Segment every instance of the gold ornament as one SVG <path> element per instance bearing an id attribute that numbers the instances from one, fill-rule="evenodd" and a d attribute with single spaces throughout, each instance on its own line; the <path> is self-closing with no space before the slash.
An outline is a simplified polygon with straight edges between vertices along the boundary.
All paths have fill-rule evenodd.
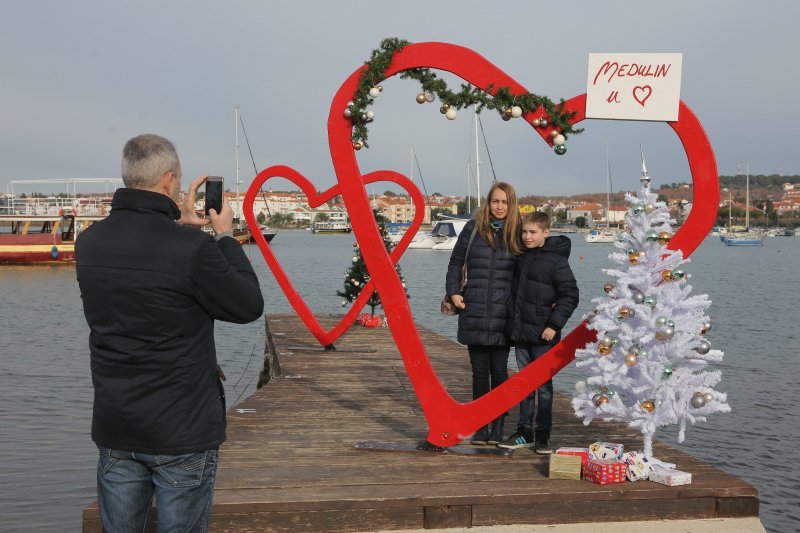
<path id="1" fill-rule="evenodd" d="M 669 232 L 663 231 L 658 233 L 658 243 L 662 245 L 665 245 L 669 243 L 671 238 Z"/>
<path id="2" fill-rule="evenodd" d="M 665 281 L 672 281 L 673 279 L 672 271 L 670 270 L 666 270 L 662 271 L 662 280 Z"/>
<path id="3" fill-rule="evenodd" d="M 426 97 L 424 93 L 420 93 L 416 96 L 416 100 L 418 102 L 416 103 L 423 104 L 426 102 Z"/>
<path id="4" fill-rule="evenodd" d="M 605 283 L 603 287 L 604 292 L 606 293 L 610 293 L 615 287 L 615 285 L 611 283 Z"/>
<path id="5" fill-rule="evenodd" d="M 628 354 L 627 354 L 624 360 L 625 364 L 629 367 L 635 366 L 637 363 L 637 356 L 634 354 L 630 353 Z"/>
<path id="6" fill-rule="evenodd" d="M 633 265 L 638 265 L 639 263 L 639 259 L 638 252 L 634 252 L 630 254 L 629 255 L 629 262 Z"/>
<path id="7" fill-rule="evenodd" d="M 550 134 L 551 139 L 555 139 L 560 133 L 556 130 L 551 130 L 549 136 Z"/>
<path id="8" fill-rule="evenodd" d="M 598 351 L 600 355 L 605 356 L 610 354 L 612 350 L 612 346 L 607 346 L 602 344 L 598 346 Z"/>
<path id="9" fill-rule="evenodd" d="M 448 104 L 443 104 L 440 108 L 440 113 L 445 114 L 446 114 L 449 109 L 450 109 L 450 105 Z"/>
<path id="10" fill-rule="evenodd" d="M 644 400 L 640 405 L 641 408 L 646 411 L 650 413 L 654 412 L 655 406 L 653 402 L 649 400 Z"/>
<path id="11" fill-rule="evenodd" d="M 513 117 L 512 116 L 512 110 L 510 107 L 505 109 L 503 115 L 509 118 Z"/>
<path id="12" fill-rule="evenodd" d="M 619 310 L 619 315 L 623 318 L 629 318 L 633 316 L 633 312 L 630 308 L 626 307 L 621 307 Z"/>
<path id="13" fill-rule="evenodd" d="M 358 151 L 359 150 L 363 147 L 363 144 L 359 141 L 355 141 L 352 145 L 354 149 L 354 150 Z"/>
<path id="14" fill-rule="evenodd" d="M 601 406 L 599 405 L 605 404 L 609 402 L 609 398 L 607 396 L 603 395 L 601 395 L 596 401 L 596 406 Z"/>

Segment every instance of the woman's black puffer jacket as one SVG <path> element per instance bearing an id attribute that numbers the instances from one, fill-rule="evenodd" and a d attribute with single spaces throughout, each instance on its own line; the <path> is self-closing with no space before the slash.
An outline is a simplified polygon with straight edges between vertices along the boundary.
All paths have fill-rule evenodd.
<path id="1" fill-rule="evenodd" d="M 495 247 L 493 248 L 481 237 L 480 233 L 476 233 L 467 260 L 468 282 L 463 292 L 466 307 L 459 315 L 457 341 L 463 344 L 477 346 L 504 346 L 509 345 L 505 332 L 510 307 L 512 282 L 516 256 L 506 248 L 499 235 L 495 235 Z M 474 219 L 466 224 L 459 236 L 450 258 L 446 279 L 446 294 L 451 295 L 460 293 L 461 270 L 464 260 L 468 242 L 476 223 Z"/>

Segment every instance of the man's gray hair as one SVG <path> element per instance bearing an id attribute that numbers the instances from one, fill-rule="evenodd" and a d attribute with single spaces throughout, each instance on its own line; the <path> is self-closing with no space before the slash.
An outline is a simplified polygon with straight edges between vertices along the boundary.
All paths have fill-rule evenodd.
<path id="1" fill-rule="evenodd" d="M 180 163 L 175 147 L 172 142 L 165 138 L 152 134 L 144 134 L 128 140 L 123 149 L 121 171 L 122 178 L 126 187 L 135 189 L 154 187 L 163 174 L 172 171 L 180 174 Z"/>

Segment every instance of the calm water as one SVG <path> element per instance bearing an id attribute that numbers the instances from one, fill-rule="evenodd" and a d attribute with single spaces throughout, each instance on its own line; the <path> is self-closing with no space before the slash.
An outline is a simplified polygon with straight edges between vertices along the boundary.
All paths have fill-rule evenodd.
<path id="1" fill-rule="evenodd" d="M 796 509 L 800 488 L 796 451 L 800 434 L 795 397 L 800 365 L 797 358 L 800 238 L 771 238 L 763 248 L 730 248 L 709 237 L 695 253 L 687 269 L 693 276 L 694 294 L 707 293 L 714 302 L 709 313 L 714 327 L 708 337 L 712 345 L 726 352 L 719 389 L 728 392 L 732 413 L 712 416 L 709 422 L 687 430 L 687 440 L 678 447 L 757 486 L 761 499 L 761 520 L 770 531 L 794 531 L 800 527 L 800 511 Z M 0 284 L 4 303 L 1 309 L 3 368 L 0 372 L 0 465 L 0 513 L 5 531 L 79 531 L 82 508 L 95 498 L 94 477 L 96 451 L 89 437 L 92 395 L 87 348 L 87 332 L 73 267 L 0 267 Z M 314 311 L 341 313 L 341 301 L 335 294 L 351 261 L 353 237 L 348 235 L 313 235 L 309 232 L 281 231 L 273 242 L 276 253 Z M 416 320 L 454 339 L 455 320 L 439 315 L 438 308 L 449 253 L 409 249 L 401 261 Z M 255 388 L 263 343 L 262 322 L 242 326 L 217 324 L 218 357 L 228 377 L 227 394 L 231 401 L 248 396 Z M 582 302 L 569 328 L 592 306 L 590 300 L 602 291 L 611 245 L 588 245 L 575 235 L 571 261 L 582 291 Z M 262 283 L 268 313 L 291 311 L 255 246 L 247 247 Z M 556 389 L 569 393 L 578 376 L 571 365 L 555 378 Z M 675 426 L 661 430 L 656 437 L 677 446 Z"/>

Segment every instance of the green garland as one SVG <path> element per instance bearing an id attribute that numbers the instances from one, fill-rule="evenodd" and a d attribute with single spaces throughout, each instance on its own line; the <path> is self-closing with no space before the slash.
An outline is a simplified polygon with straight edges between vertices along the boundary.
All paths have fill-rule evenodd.
<path id="1" fill-rule="evenodd" d="M 423 93 L 432 93 L 445 105 L 458 109 L 475 106 L 478 114 L 485 108 L 496 110 L 502 116 L 511 106 L 519 106 L 525 114 L 544 108 L 549 118 L 550 124 L 566 138 L 572 135 L 581 133 L 583 129 L 573 129 L 569 120 L 576 115 L 576 111 L 563 112 L 565 102 L 562 98 L 557 105 L 545 96 L 539 96 L 529 93 L 513 95 L 509 87 L 499 87 L 494 95 L 489 94 L 495 87 L 491 85 L 485 91 L 470 84 L 462 84 L 459 92 L 455 93 L 449 89 L 445 81 L 427 68 L 417 68 L 403 71 L 400 79 L 415 79 L 420 83 Z M 367 124 L 373 120 L 367 117 L 367 108 L 375 102 L 368 92 L 386 78 L 385 72 L 389 68 L 395 54 L 411 42 L 396 38 L 384 38 L 377 49 L 373 50 L 369 59 L 362 68 L 359 83 L 350 107 L 350 117 L 353 127 L 352 141 L 354 145 L 369 147 L 367 142 L 368 134 Z"/>

